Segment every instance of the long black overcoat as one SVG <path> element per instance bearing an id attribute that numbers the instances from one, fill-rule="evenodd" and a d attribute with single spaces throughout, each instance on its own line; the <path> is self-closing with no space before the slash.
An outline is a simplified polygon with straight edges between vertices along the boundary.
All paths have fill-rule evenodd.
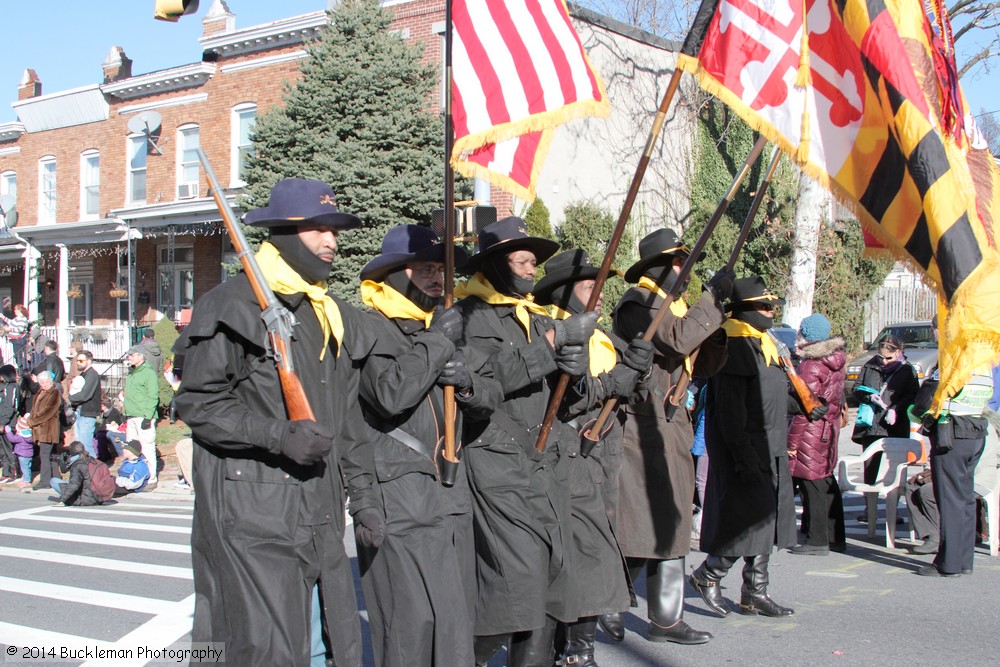
<path id="1" fill-rule="evenodd" d="M 235 665 L 308 665 L 310 652 L 310 607 L 312 591 L 318 581 L 326 635 L 330 638 L 334 666 L 361 665 L 360 629 L 351 568 L 344 550 L 344 492 L 339 457 L 363 441 L 365 434 L 358 396 L 360 373 L 357 364 L 374 344 L 360 312 L 336 298 L 346 329 L 340 350 L 331 336 L 323 361 L 318 360 L 324 342 L 316 315 L 305 294 L 277 295 L 296 317 L 293 361 L 317 420 L 336 434 L 331 453 L 315 464 L 302 467 L 278 452 L 287 422 L 278 376 L 258 306 L 245 275 L 240 275 L 206 293 L 195 307 L 189 327 L 183 382 L 175 399 L 180 417 L 191 427 L 195 445 L 193 462 L 196 499 L 191 541 L 196 602 L 192 640 L 226 642 L 228 660 Z"/>
<path id="2" fill-rule="evenodd" d="M 774 546 L 785 548 L 796 544 L 795 509 L 787 452 L 787 421 L 790 399 L 785 373 L 779 366 L 766 364 L 758 339 L 746 337 L 729 337 L 727 362 L 720 372 L 710 379 L 707 386 L 706 441 L 710 462 L 701 532 L 701 551 L 718 556 L 752 556 L 769 554 Z M 748 458 L 761 464 L 761 473 L 752 479 L 737 474 L 735 461 Z"/>

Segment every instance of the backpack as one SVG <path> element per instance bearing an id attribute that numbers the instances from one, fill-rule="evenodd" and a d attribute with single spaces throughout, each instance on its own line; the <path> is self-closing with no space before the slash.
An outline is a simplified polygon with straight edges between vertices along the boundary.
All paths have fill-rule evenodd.
<path id="1" fill-rule="evenodd" d="M 112 498 L 115 492 L 116 485 L 114 480 L 107 465 L 100 461 L 95 459 L 90 459 L 88 463 L 88 471 L 90 479 L 90 489 L 98 498 L 102 503 Z"/>

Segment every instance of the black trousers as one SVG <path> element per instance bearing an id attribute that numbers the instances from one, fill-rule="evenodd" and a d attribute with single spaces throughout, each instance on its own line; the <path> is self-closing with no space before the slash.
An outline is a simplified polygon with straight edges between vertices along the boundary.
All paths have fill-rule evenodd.
<path id="1" fill-rule="evenodd" d="M 56 446 L 55 443 L 50 443 L 38 442 L 39 452 L 39 477 L 36 486 L 41 489 L 47 489 L 51 487 L 50 482 L 53 475 L 58 475 L 58 465 L 52 461 L 52 457 Z"/>
<path id="2" fill-rule="evenodd" d="M 940 515 L 940 545 L 934 563 L 942 573 L 959 573 L 963 570 L 972 570 L 974 557 L 976 522 L 976 503 L 974 491 L 974 471 L 985 447 L 985 438 L 971 439 L 955 439 L 952 450 L 941 453 L 935 451 L 935 438 L 932 437 L 931 472 L 935 498 L 937 502 Z"/>
<path id="3" fill-rule="evenodd" d="M 924 484 L 916 484 L 914 475 L 906 482 L 906 500 L 910 519 L 915 535 L 921 539 L 932 542 L 940 542 L 940 515 L 934 493 L 934 484 L 930 481 Z"/>
<path id="4" fill-rule="evenodd" d="M 834 544 L 843 544 L 846 540 L 842 495 L 836 480 L 832 475 L 818 480 L 807 480 L 795 477 L 795 481 L 801 490 L 804 516 L 808 516 L 807 536 L 806 544 L 813 546 L 828 546 Z"/>

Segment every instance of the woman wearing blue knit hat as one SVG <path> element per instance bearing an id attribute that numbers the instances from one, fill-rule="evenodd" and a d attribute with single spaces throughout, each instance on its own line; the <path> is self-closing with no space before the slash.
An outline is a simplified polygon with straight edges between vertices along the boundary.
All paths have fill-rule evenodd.
<path id="1" fill-rule="evenodd" d="M 839 486 L 833 474 L 838 458 L 838 442 L 844 399 L 846 344 L 842 336 L 831 337 L 831 324 L 823 314 L 815 313 L 802 320 L 796 345 L 801 358 L 798 373 L 817 397 L 825 400 L 830 410 L 813 422 L 804 414 L 795 415 L 789 425 L 788 438 L 789 465 L 793 480 L 801 495 L 803 507 L 803 532 L 806 536 L 806 542 L 790 549 L 793 554 L 826 556 L 831 549 L 842 551 L 846 548 L 843 504 Z"/>

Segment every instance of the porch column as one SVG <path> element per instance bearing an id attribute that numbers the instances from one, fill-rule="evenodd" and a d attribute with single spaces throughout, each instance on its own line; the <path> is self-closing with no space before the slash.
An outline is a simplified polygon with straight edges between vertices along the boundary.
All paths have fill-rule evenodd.
<path id="1" fill-rule="evenodd" d="M 69 353 L 69 313 L 67 292 L 70 286 L 69 281 L 69 266 L 68 249 L 65 244 L 56 244 L 59 251 L 58 290 L 57 337 L 61 357 Z"/>
<path id="2" fill-rule="evenodd" d="M 39 316 L 39 305 L 36 299 L 38 294 L 38 284 L 39 272 L 35 270 L 35 265 L 41 254 L 25 239 L 25 248 L 24 255 L 25 259 L 24 278 L 23 303 L 27 308 L 29 320 L 33 322 L 37 320 Z"/>

